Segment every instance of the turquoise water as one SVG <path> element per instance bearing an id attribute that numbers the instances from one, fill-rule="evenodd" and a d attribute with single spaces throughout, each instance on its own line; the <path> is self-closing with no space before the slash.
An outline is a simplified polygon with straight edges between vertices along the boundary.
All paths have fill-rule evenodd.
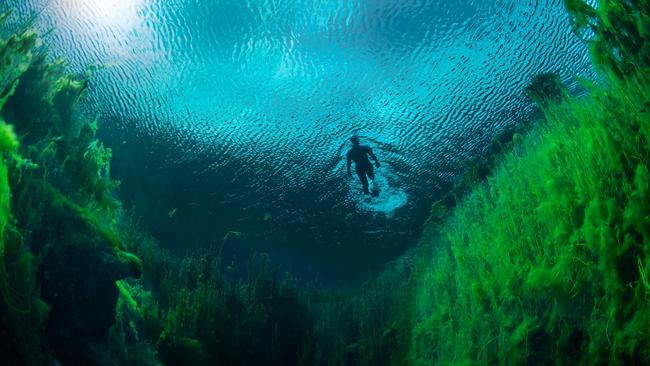
<path id="1" fill-rule="evenodd" d="M 35 11 L 37 28 L 50 32 L 44 39 L 53 56 L 68 59 L 72 71 L 97 65 L 84 105 L 91 114 L 100 116 L 100 135 L 114 151 L 112 174 L 123 182 L 119 194 L 127 206 L 133 205 L 150 230 L 167 246 L 180 250 L 220 241 L 227 229 L 244 232 L 247 240 L 231 250 L 241 254 L 265 250 L 299 274 L 339 282 L 357 280 L 404 252 L 419 236 L 431 203 L 444 197 L 471 157 L 481 156 L 495 136 L 523 120 L 533 111 L 522 90 L 536 73 L 555 71 L 574 90 L 576 77 L 592 74 L 586 48 L 573 34 L 561 1 L 271 1 L 9 0 L 23 19 Z M 363 198 L 358 180 L 346 178 L 344 157 L 351 134 L 359 134 L 384 162 L 378 172 L 382 195 L 371 201 Z"/>

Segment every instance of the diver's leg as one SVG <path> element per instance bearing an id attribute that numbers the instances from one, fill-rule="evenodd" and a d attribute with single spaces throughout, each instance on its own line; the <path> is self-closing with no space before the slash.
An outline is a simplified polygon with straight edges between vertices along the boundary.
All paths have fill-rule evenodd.
<path id="1" fill-rule="evenodd" d="M 374 169 L 371 164 L 366 170 L 367 177 L 374 181 L 375 177 L 374 173 Z"/>
<path id="2" fill-rule="evenodd" d="M 372 193 L 373 197 L 376 197 L 378 193 L 378 189 L 374 180 L 375 178 L 374 170 L 372 166 L 370 166 L 366 171 L 367 176 L 373 181 L 373 188 Z"/>
<path id="3" fill-rule="evenodd" d="M 363 186 L 363 190 L 364 194 L 369 194 L 368 181 L 366 175 L 366 170 L 362 168 L 355 168 L 356 172 Z"/>

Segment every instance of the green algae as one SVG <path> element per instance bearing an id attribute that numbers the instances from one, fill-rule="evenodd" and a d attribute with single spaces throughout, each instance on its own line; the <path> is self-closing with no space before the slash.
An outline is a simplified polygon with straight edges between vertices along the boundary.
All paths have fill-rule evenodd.
<path id="1" fill-rule="evenodd" d="M 13 221 L 12 206 L 12 191 L 10 181 L 10 169 L 12 165 L 22 160 L 18 154 L 20 144 L 12 126 L 8 124 L 0 116 L 0 314 L 1 337 L 3 341 L 1 362 L 17 364 L 36 364 L 44 362 L 47 356 L 39 353 L 45 348 L 39 334 L 49 312 L 49 306 L 38 298 L 34 267 L 34 257 L 29 248 L 24 245 Z M 36 44 L 36 35 L 30 31 L 0 41 L 0 62 L 4 66 L 0 75 L 0 111 L 15 91 L 18 82 L 17 78 L 26 68 L 31 57 L 29 49 Z"/>
<path id="2" fill-rule="evenodd" d="M 647 74 L 647 3 L 603 1 L 596 8 L 582 1 L 565 1 L 577 33 L 588 38 L 594 62 L 605 74 L 599 85 L 584 85 L 590 95 L 580 100 L 566 96 L 549 74 L 529 96 L 541 106 L 547 122 L 530 132 L 516 134 L 517 148 L 506 154 L 484 183 L 478 184 L 450 214 L 448 221 L 440 203 L 434 207 L 423 244 L 397 265 L 357 289 L 308 292 L 306 303 L 289 278 L 282 278 L 266 257 L 256 258 L 246 279 L 229 278 L 217 255 L 197 254 L 178 259 L 163 250 L 119 214 L 119 203 L 112 195 L 118 184 L 110 179 L 111 152 L 94 137 L 98 125 L 79 116 L 75 107 L 85 91 L 84 76 L 65 74 L 65 62 L 48 62 L 44 55 L 33 51 L 39 41 L 30 30 L 0 43 L 1 55 L 13 66 L 0 71 L 0 109 L 5 122 L 0 123 L 0 239 L 3 264 L 0 268 L 2 338 L 15 340 L 2 348 L 1 362 L 16 364 L 47 364 L 53 356 L 76 364 L 101 363 L 91 355 L 94 348 L 110 349 L 112 364 L 322 364 L 326 365 L 433 364 L 563 364 L 650 363 L 648 333 L 650 318 L 648 311 L 650 251 L 649 96 Z M 103 326 L 91 329 L 100 333 L 110 327 L 110 339 L 64 353 L 54 340 L 43 328 L 47 325 L 86 331 L 84 324 L 74 324 L 73 317 L 101 317 Z M 63 274 L 79 279 L 106 265 L 111 276 L 88 278 L 108 305 L 81 304 L 76 283 L 65 283 Z M 56 264 L 70 255 L 92 265 L 70 275 L 68 267 Z M 56 290 L 70 295 L 68 301 L 48 305 L 39 298 L 38 286 L 43 296 Z M 142 280 L 123 279 L 143 272 Z"/>
<path id="3" fill-rule="evenodd" d="M 595 6 L 584 0 L 564 0 L 564 4 L 570 14 L 571 20 L 575 33 L 589 45 L 594 65 L 604 71 L 613 73 L 617 78 L 622 78 L 639 73 L 646 73 L 650 64 L 650 52 L 647 45 L 650 35 L 650 17 L 648 13 L 649 3 L 645 0 L 636 1 L 624 0 L 599 0 Z"/>
<path id="4" fill-rule="evenodd" d="M 0 60 L 2 60 L 2 74 L 0 80 L 0 111 L 8 99 L 13 95 L 18 85 L 19 78 L 27 69 L 30 66 L 33 56 L 32 50 L 39 45 L 40 41 L 36 33 L 32 30 L 13 35 L 7 39 L 0 39 Z M 6 16 L 0 16 L 0 24 L 2 24 Z"/>
<path id="5" fill-rule="evenodd" d="M 138 258 L 125 251 L 112 226 L 116 211 L 111 192 L 116 185 L 107 178 L 110 153 L 94 137 L 96 126 L 76 112 L 76 106 L 84 93 L 85 83 L 82 77 L 66 74 L 62 63 L 48 63 L 39 48 L 41 41 L 33 30 L 27 29 L 0 40 L 0 227 L 0 334 L 3 341 L 0 356 L 0 363 L 22 365 L 50 364 L 55 357 L 66 363 L 95 363 L 87 347 L 103 342 L 102 335 L 114 321 L 114 308 L 118 293 L 114 280 L 139 275 L 142 265 Z"/>
<path id="6" fill-rule="evenodd" d="M 548 103 L 559 102 L 568 96 L 568 92 L 561 80 L 560 75 L 554 72 L 547 72 L 534 76 L 531 81 L 526 87 L 524 91 L 525 94 L 529 100 L 545 107 Z"/>
<path id="7" fill-rule="evenodd" d="M 309 351 L 312 340 L 308 310 L 290 279 L 279 277 L 275 266 L 263 255 L 255 256 L 249 265 L 247 279 L 229 278 L 223 271 L 217 255 L 207 253 L 191 255 L 179 259 L 160 249 L 152 238 L 142 237 L 141 231 L 130 228 L 122 231 L 133 245 L 130 249 L 143 258 L 144 270 L 142 281 L 118 281 L 121 294 L 117 315 L 118 321 L 113 328 L 113 341 L 122 352 L 123 364 L 141 363 L 141 351 L 148 348 L 151 365 L 160 362 L 166 365 L 186 365 L 225 364 L 236 365 L 259 364 L 279 365 L 296 364 L 313 365 L 313 356 Z"/>
<path id="8" fill-rule="evenodd" d="M 650 95 L 645 80 L 632 79 L 624 81 L 613 80 L 604 89 L 593 89 L 586 99 L 570 101 L 546 111 L 547 125 L 526 137 L 526 154 L 509 155 L 483 186 L 479 186 L 457 207 L 445 229 L 448 233 L 452 256 L 434 257 L 428 266 L 450 274 L 435 276 L 419 288 L 420 293 L 438 292 L 436 288 L 448 288 L 448 280 L 456 284 L 452 293 L 446 292 L 433 299 L 428 295 L 417 300 L 418 318 L 427 319 L 413 331 L 412 359 L 425 363 L 455 363 L 459 358 L 482 364 L 507 363 L 565 363 L 568 358 L 579 364 L 601 363 L 605 360 L 648 363 L 648 335 L 638 331 L 650 321 L 644 283 L 638 263 L 650 251 L 647 238 L 649 206 L 647 198 L 649 154 L 647 135 L 639 132 L 646 129 L 650 118 L 629 112 L 641 110 Z M 437 348 L 435 355 L 424 352 L 425 347 Z"/>
<path id="9" fill-rule="evenodd" d="M 371 277 L 358 287 L 312 288 L 307 290 L 305 295 L 314 318 L 314 331 L 316 343 L 316 364 L 329 365 L 373 365 L 402 364 L 409 347 L 408 329 L 411 315 L 410 303 L 414 294 L 414 288 L 410 280 L 414 274 L 414 257 L 407 255 L 388 264 L 382 273 Z"/>
<path id="10" fill-rule="evenodd" d="M 137 301 L 128 283 L 123 280 L 119 280 L 115 282 L 117 287 L 120 294 L 120 299 L 131 312 L 137 313 L 141 313 L 141 311 Z M 117 308 L 120 309 L 120 305 L 118 305 Z"/>
<path id="11" fill-rule="evenodd" d="M 451 215 L 443 228 L 449 239 L 429 245 L 449 246 L 451 253 L 441 249 L 422 267 L 415 301 L 409 364 L 601 364 L 605 363 L 646 364 L 650 362 L 648 326 L 650 322 L 646 265 L 650 248 L 648 237 L 650 202 L 648 198 L 650 155 L 648 127 L 650 122 L 647 105 L 650 98 L 646 33 L 634 31 L 622 18 L 647 20 L 647 4 L 627 13 L 634 5 L 628 2 L 601 1 L 595 9 L 582 1 L 566 1 L 576 27 L 588 27 L 597 38 L 590 40 L 594 63 L 605 73 L 600 85 L 586 85 L 589 96 L 543 105 L 545 123 L 523 137 L 525 150 L 508 154 L 484 184 L 476 186 Z"/>

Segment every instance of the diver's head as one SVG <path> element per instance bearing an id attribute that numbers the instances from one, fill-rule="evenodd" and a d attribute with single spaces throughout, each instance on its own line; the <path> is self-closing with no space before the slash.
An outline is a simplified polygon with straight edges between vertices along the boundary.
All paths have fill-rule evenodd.
<path id="1" fill-rule="evenodd" d="M 354 136 L 350 138 L 350 142 L 354 145 L 359 145 L 359 137 L 355 136 Z"/>

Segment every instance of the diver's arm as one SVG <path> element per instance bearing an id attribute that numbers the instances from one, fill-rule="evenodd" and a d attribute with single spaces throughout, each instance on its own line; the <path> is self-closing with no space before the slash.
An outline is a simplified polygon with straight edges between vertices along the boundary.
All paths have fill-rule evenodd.
<path id="1" fill-rule="evenodd" d="M 371 148 L 368 148 L 368 153 L 373 160 L 375 161 L 377 169 L 378 168 L 380 167 L 380 163 L 377 157 L 373 153 Z"/>

